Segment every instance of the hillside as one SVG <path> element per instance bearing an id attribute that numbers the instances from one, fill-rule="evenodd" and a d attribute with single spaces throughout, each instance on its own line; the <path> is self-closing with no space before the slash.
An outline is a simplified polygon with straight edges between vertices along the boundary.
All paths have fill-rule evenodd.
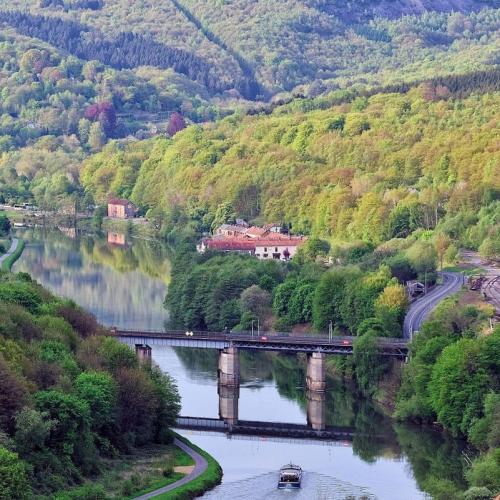
<path id="1" fill-rule="evenodd" d="M 128 197 L 160 218 L 167 232 L 191 219 L 197 231 L 208 230 L 214 218 L 232 212 L 249 219 L 284 222 L 292 225 L 294 232 L 312 234 L 332 240 L 362 240 L 377 244 L 393 237 L 404 237 L 418 228 L 431 229 L 438 225 L 463 245 L 478 247 L 488 235 L 498 240 L 498 204 L 500 169 L 498 154 L 498 114 L 500 95 L 498 91 L 461 98 L 451 98 L 446 87 L 424 84 L 404 94 L 378 94 L 369 98 L 363 97 L 322 110 L 300 111 L 300 102 L 276 108 L 272 114 L 246 117 L 232 116 L 213 124 L 189 127 L 170 140 L 159 138 L 150 142 L 131 144 L 125 148 L 113 143 L 85 162 L 81 176 L 83 186 L 100 202 L 110 193 Z M 138 151 L 147 152 L 144 162 L 133 161 Z"/>
<path id="2" fill-rule="evenodd" d="M 228 0 L 171 0 L 160 3 L 149 0 L 132 3 L 126 0 L 9 0 L 0 7 L 0 23 L 17 29 L 19 33 L 44 40 L 82 59 L 96 59 L 117 69 L 155 68 L 163 72 L 169 68 L 204 87 L 210 94 L 249 99 L 268 99 L 281 92 L 306 92 L 314 95 L 355 82 L 364 85 L 379 85 L 398 81 L 480 69 L 498 63 L 498 37 L 499 0 L 475 1 L 470 0 L 400 1 L 368 0 L 347 3 L 336 0 L 282 0 L 278 1 Z"/>

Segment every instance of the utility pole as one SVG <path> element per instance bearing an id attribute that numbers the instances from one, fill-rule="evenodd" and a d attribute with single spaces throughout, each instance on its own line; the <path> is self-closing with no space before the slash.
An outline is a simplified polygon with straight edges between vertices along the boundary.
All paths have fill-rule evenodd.
<path id="1" fill-rule="evenodd" d="M 328 335 L 329 337 L 329 342 L 331 342 L 333 338 L 333 324 L 331 320 L 329 323 Z"/>
<path id="2" fill-rule="evenodd" d="M 251 326 L 251 333 L 253 339 L 254 336 L 254 321 L 256 320 L 252 319 Z"/>

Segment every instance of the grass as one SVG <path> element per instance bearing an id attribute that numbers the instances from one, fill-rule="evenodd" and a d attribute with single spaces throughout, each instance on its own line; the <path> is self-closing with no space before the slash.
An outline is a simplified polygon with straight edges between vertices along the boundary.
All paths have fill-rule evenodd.
<path id="1" fill-rule="evenodd" d="M 18 245 L 15 252 L 9 256 L 3 261 L 1 266 L 1 270 L 6 271 L 10 271 L 12 267 L 12 266 L 21 255 L 23 251 L 25 246 L 25 242 L 23 240 L 19 239 Z"/>
<path id="2" fill-rule="evenodd" d="M 480 267 L 468 267 L 456 265 L 454 266 L 448 266 L 443 268 L 443 271 L 448 272 L 464 273 L 466 276 L 470 276 L 475 275 L 482 274 L 486 273 L 484 269 Z"/>
<path id="3" fill-rule="evenodd" d="M 96 477 L 80 486 L 59 492 L 50 497 L 50 499 L 61 500 L 80 500 L 84 498 L 104 498 L 120 500 L 129 500 L 171 484 L 183 478 L 185 474 L 173 471 L 175 466 L 193 465 L 195 463 L 190 456 L 173 444 L 167 445 L 152 445 L 137 449 L 131 455 L 124 455 L 119 458 L 103 460 L 102 472 Z M 38 497 L 43 500 L 47 497 Z"/>
<path id="4" fill-rule="evenodd" d="M 173 472 L 169 477 L 156 480 L 151 483 L 150 486 L 139 491 L 135 491 L 133 495 L 125 497 L 123 498 L 127 500 L 131 500 L 138 497 L 156 490 L 173 483 L 183 478 L 185 474 L 177 472 Z"/>
<path id="5" fill-rule="evenodd" d="M 195 445 L 185 438 L 177 434 L 177 438 L 189 446 L 196 451 L 206 459 L 208 463 L 208 467 L 202 475 L 186 484 L 178 487 L 171 491 L 155 497 L 157 500 L 189 500 L 196 497 L 213 488 L 220 483 L 222 476 L 222 470 L 217 461 L 206 452 Z"/>

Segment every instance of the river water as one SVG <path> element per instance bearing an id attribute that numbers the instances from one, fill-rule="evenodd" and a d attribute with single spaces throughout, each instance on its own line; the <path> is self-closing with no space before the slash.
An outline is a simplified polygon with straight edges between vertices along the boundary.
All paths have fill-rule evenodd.
<path id="1" fill-rule="evenodd" d="M 462 486 L 462 444 L 430 429 L 396 425 L 351 388 L 332 379 L 328 383 L 324 412 L 327 425 L 354 428 L 357 434 L 351 441 L 325 442 L 243 436 L 227 437 L 223 434 L 185 431 L 180 432 L 216 458 L 224 470 L 223 483 L 204 497 L 211 499 L 366 499 L 409 500 L 427 498 L 423 491 L 429 481 L 446 479 Z M 105 238 L 81 237 L 56 231 L 20 230 L 19 235 L 28 243 L 13 271 L 25 271 L 56 294 L 70 298 L 94 314 L 104 325 L 124 328 L 161 329 L 169 317 L 162 304 L 168 289 L 170 265 L 167 248 L 157 243 L 141 241 L 119 245 L 109 243 Z M 303 363 L 295 357 L 265 353 L 241 353 L 241 384 L 238 401 L 238 417 L 242 420 L 307 424 L 307 400 L 304 389 L 305 375 Z M 154 346 L 152 355 L 155 362 L 176 380 L 182 397 L 182 416 L 219 418 L 219 400 L 217 390 L 217 351 L 173 348 L 165 346 Z M 291 492 L 276 490 L 277 472 L 280 466 L 291 461 L 300 464 L 304 470 L 302 490 Z"/>

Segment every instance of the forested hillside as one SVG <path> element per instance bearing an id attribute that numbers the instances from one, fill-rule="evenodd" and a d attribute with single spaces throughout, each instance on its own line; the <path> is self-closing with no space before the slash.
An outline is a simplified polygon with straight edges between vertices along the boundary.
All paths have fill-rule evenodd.
<path id="1" fill-rule="evenodd" d="M 454 99 L 446 87 L 425 84 L 404 94 L 378 94 L 368 98 L 361 97 L 325 110 L 300 111 L 301 101 L 277 109 L 269 116 L 232 116 L 213 124 L 189 127 L 170 140 L 162 138 L 123 147 L 113 143 L 85 162 L 81 176 L 84 187 L 100 202 L 110 193 L 129 197 L 161 222 L 166 233 L 190 220 L 192 231 L 209 230 L 214 218 L 223 219 L 234 214 L 250 219 L 283 222 L 291 225 L 293 232 L 311 234 L 335 241 L 362 240 L 375 245 L 394 237 L 405 237 L 418 228 L 432 229 L 438 226 L 461 245 L 476 248 L 486 241 L 485 248 L 493 242 L 498 246 L 498 203 L 500 171 L 498 152 L 498 112 L 500 94 L 495 92 Z M 148 157 L 143 161 L 134 160 L 140 151 Z"/>
<path id="2" fill-rule="evenodd" d="M 202 121 L 216 118 L 219 112 L 208 100 L 208 96 L 202 87 L 170 71 L 162 76 L 145 78 L 128 70 L 119 71 L 96 61 L 84 61 L 36 40 L 16 35 L 12 29 L 0 34 L 0 196 L 9 200 L 32 201 L 46 209 L 60 209 L 62 204 L 75 201 L 79 194 L 79 168 L 82 160 L 89 154 L 100 149 L 111 138 L 124 138 L 133 135 L 144 138 L 162 131 L 167 133 L 170 115 L 180 112 L 189 121 Z M 184 93 L 198 94 L 198 99 L 193 99 Z"/>
<path id="3" fill-rule="evenodd" d="M 359 2 L 304 0 L 256 1 L 250 0 L 179 0 L 130 2 L 126 0 L 88 1 L 53 0 L 7 0 L 0 8 L 0 21 L 25 35 L 40 38 L 85 60 L 97 60 L 118 69 L 148 66 L 163 70 L 170 68 L 203 86 L 210 93 L 251 99 L 267 99 L 280 92 L 296 90 L 314 95 L 355 82 L 364 85 L 386 84 L 405 79 L 425 78 L 431 75 L 469 71 L 497 64 L 499 0 L 443 0 L 428 2 L 370 0 Z"/>
<path id="4" fill-rule="evenodd" d="M 87 478 L 95 479 L 109 464 L 109 460 L 131 452 L 135 448 L 149 444 L 170 442 L 171 438 L 168 427 L 174 423 L 180 408 L 179 394 L 172 380 L 158 369 L 139 365 L 134 351 L 114 339 L 104 336 L 106 332 L 93 317 L 70 301 L 56 298 L 25 274 L 0 273 L 0 447 L 0 498 L 11 499 L 51 498 L 58 499 L 105 498 L 103 487 L 89 483 L 70 494 L 56 493 L 82 483 Z"/>

